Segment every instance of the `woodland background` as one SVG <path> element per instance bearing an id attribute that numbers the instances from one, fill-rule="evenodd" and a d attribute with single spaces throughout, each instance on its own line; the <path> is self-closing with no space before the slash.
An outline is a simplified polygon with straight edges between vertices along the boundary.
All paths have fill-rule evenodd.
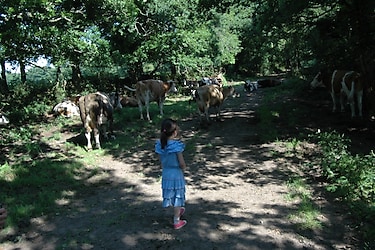
<path id="1" fill-rule="evenodd" d="M 7 99 L 18 87 L 25 91 L 49 93 L 50 99 L 58 99 L 90 89 L 111 91 L 120 88 L 124 84 L 132 84 L 140 79 L 150 77 L 165 79 L 197 79 L 223 72 L 235 78 L 285 73 L 310 80 L 320 69 L 339 69 L 356 70 L 362 73 L 370 94 L 374 84 L 375 54 L 375 27 L 374 0 L 311 0 L 307 1 L 277 0 L 250 1 L 238 0 L 200 0 L 184 1 L 176 0 L 130 1 L 108 0 L 6 0 L 0 0 L 0 60 L 1 70 L 0 91 L 3 95 L 0 109 L 7 110 L 11 105 Z M 13 74 L 5 68 L 7 64 L 20 70 L 18 74 Z M 41 57 L 48 61 L 47 67 L 37 66 Z"/>

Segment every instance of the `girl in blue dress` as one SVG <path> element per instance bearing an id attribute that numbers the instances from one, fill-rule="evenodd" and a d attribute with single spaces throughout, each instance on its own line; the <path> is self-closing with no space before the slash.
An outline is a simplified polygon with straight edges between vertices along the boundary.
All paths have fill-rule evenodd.
<path id="1" fill-rule="evenodd" d="M 185 211 L 185 181 L 183 171 L 186 167 L 186 164 L 182 152 L 184 151 L 185 145 L 180 141 L 176 139 L 179 128 L 175 120 L 169 119 L 165 119 L 161 125 L 161 129 L 160 140 L 157 140 L 155 146 L 155 151 L 158 155 L 159 153 L 162 170 L 162 194 L 163 200 L 162 205 L 164 208 L 172 206 L 174 207 L 174 228 L 179 229 L 186 225 L 188 221 L 180 219 Z"/>

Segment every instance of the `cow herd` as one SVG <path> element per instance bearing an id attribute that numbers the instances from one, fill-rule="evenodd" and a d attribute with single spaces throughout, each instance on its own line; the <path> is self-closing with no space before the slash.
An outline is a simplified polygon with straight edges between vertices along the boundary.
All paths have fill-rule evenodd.
<path id="1" fill-rule="evenodd" d="M 112 128 L 113 120 L 113 113 L 114 109 L 122 107 L 125 101 L 132 103 L 131 107 L 138 106 L 141 120 L 151 120 L 149 111 L 150 103 L 155 102 L 158 104 L 161 117 L 164 114 L 163 109 L 166 98 L 169 93 L 177 93 L 177 88 L 173 81 L 165 81 L 149 79 L 138 81 L 135 85 L 135 89 L 125 85 L 124 88 L 134 93 L 134 97 L 124 97 L 114 93 L 110 94 L 98 93 L 93 93 L 80 97 L 78 101 L 80 115 L 85 131 L 85 136 L 87 140 L 87 150 L 92 149 L 91 138 L 92 132 L 94 137 L 96 148 L 101 148 L 100 139 L 100 134 L 108 138 L 106 131 L 113 132 Z M 235 91 L 233 86 L 227 87 L 222 87 L 219 80 L 211 81 L 206 78 L 207 82 L 196 88 L 192 97 L 196 101 L 199 112 L 205 115 L 205 122 L 210 123 L 208 108 L 215 108 L 216 117 L 219 118 L 222 105 L 224 101 L 228 96 L 233 95 Z M 67 109 L 63 109 L 65 117 L 69 117 Z M 144 106 L 146 110 L 146 117 L 144 117 L 143 110 Z M 54 107 L 56 111 L 62 105 Z"/>
<path id="2" fill-rule="evenodd" d="M 87 150 L 92 149 L 91 134 L 93 133 L 96 148 L 101 148 L 100 137 L 101 133 L 106 138 L 113 135 L 113 111 L 127 106 L 139 108 L 140 115 L 140 119 L 144 120 L 143 109 L 144 106 L 146 110 L 146 120 L 151 121 L 149 107 L 151 102 L 156 102 L 159 107 L 161 116 L 163 116 L 163 108 L 166 97 L 170 93 L 177 93 L 175 82 L 150 79 L 137 82 L 134 88 L 123 86 L 129 91 L 134 92 L 134 96 L 122 96 L 117 93 L 111 93 L 109 94 L 98 92 L 76 97 L 62 102 L 53 107 L 53 114 L 66 117 L 80 116 L 84 129 L 87 142 Z M 333 113 L 337 108 L 337 98 L 340 98 L 341 111 L 344 111 L 345 99 L 350 105 L 352 117 L 355 117 L 355 103 L 356 101 L 359 116 L 362 117 L 362 107 L 363 85 L 360 74 L 353 71 L 348 71 L 336 70 L 330 73 L 319 72 L 310 83 L 310 88 L 315 88 L 319 86 L 325 86 L 331 95 L 333 104 Z M 184 81 L 179 91 L 192 97 L 189 102 L 194 101 L 197 106 L 201 124 L 210 124 L 210 119 L 209 109 L 214 110 L 215 118 L 219 119 L 222 106 L 225 100 L 230 96 L 235 96 L 235 90 L 233 86 L 229 86 L 223 87 L 222 78 L 203 78 L 199 81 Z M 246 80 L 243 85 L 245 92 L 252 92 L 256 90 L 260 87 L 273 87 L 281 84 L 282 80 L 274 78 L 268 79 L 260 79 L 256 81 Z M 0 125 L 8 124 L 10 120 L 0 111 Z M 204 118 L 202 121 L 202 114 Z"/>

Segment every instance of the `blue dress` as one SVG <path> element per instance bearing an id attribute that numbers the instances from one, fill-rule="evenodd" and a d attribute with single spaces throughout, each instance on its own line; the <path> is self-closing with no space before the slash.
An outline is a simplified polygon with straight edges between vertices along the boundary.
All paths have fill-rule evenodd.
<path id="1" fill-rule="evenodd" d="M 161 147 L 161 143 L 159 139 L 155 145 L 155 152 L 160 155 L 160 157 L 162 168 L 162 194 L 163 200 L 162 207 L 177 206 L 185 206 L 185 181 L 182 169 L 180 167 L 178 160 L 177 153 L 184 151 L 185 145 L 181 141 L 175 140 L 168 140 L 167 144 L 163 150 Z"/>

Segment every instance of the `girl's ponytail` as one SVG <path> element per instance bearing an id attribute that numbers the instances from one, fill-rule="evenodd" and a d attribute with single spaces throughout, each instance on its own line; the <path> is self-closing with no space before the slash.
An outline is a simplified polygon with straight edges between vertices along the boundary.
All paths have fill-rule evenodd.
<path id="1" fill-rule="evenodd" d="M 167 144 L 168 140 L 169 137 L 172 136 L 178 127 L 177 128 L 177 123 L 176 121 L 169 118 L 164 120 L 163 121 L 161 125 L 161 132 L 160 136 L 161 148 L 164 149 Z"/>

